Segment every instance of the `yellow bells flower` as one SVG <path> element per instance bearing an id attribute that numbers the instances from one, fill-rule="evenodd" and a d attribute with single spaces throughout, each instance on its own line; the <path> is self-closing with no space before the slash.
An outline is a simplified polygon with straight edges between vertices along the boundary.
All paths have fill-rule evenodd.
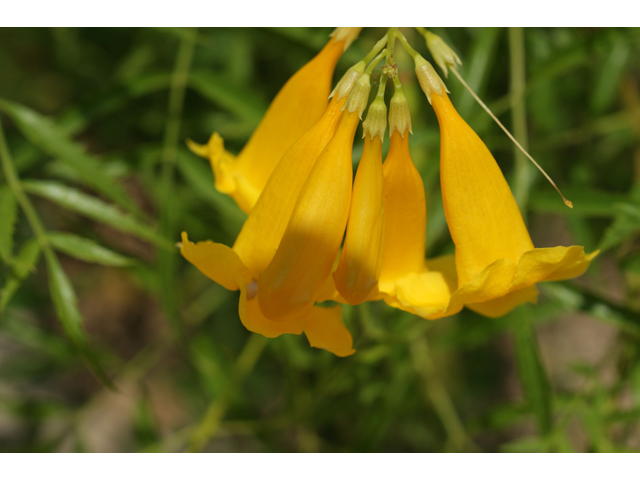
<path id="1" fill-rule="evenodd" d="M 352 185 L 352 150 L 355 131 L 367 102 L 370 88 L 369 73 L 364 73 L 354 87 L 347 100 L 342 118 L 337 130 L 316 162 L 300 193 L 279 246 L 269 266 L 258 277 L 258 300 L 262 311 L 267 318 L 277 321 L 299 315 L 304 315 L 321 295 L 333 268 L 344 234 L 349 213 Z"/>
<path id="2" fill-rule="evenodd" d="M 373 137 L 366 131 L 363 151 L 354 182 L 348 222 L 344 244 L 338 266 L 333 275 L 336 289 L 349 304 L 356 305 L 370 299 L 378 293 L 377 285 L 382 263 L 382 250 L 384 219 L 384 203 L 382 161 L 382 138 L 383 132 Z M 373 104 L 369 110 L 368 120 L 372 114 Z M 386 117 L 386 108 L 383 101 L 382 105 Z"/>
<path id="3" fill-rule="evenodd" d="M 270 264 L 278 248 L 300 193 L 316 162 L 336 131 L 343 115 L 342 109 L 355 77 L 363 72 L 364 65 L 358 64 L 349 70 L 338 84 L 338 95 L 334 96 L 321 119 L 287 151 L 269 179 L 261 196 L 245 222 L 233 248 L 211 242 L 191 243 L 184 232 L 181 251 L 184 257 L 210 278 L 231 291 L 241 289 L 239 312 L 243 325 L 251 331 L 273 338 L 283 333 L 301 334 L 303 330 L 312 346 L 326 349 L 339 356 L 353 354 L 352 337 L 342 321 L 340 307 L 326 308 L 313 306 L 300 315 L 275 321 L 264 316 L 257 299 L 258 277 Z"/>
<path id="4" fill-rule="evenodd" d="M 363 123 L 364 148 L 358 167 L 353 187 L 348 223 L 343 247 L 338 265 L 320 298 L 328 298 L 341 302 L 356 305 L 372 298 L 378 294 L 377 285 L 382 262 L 382 248 L 384 221 L 384 201 L 382 163 L 382 141 L 386 127 L 387 109 L 384 100 L 386 77 L 382 81 L 375 100 L 369 107 L 366 119 Z"/>
<path id="5" fill-rule="evenodd" d="M 385 226 L 383 259 L 378 288 L 385 302 L 394 307 L 409 311 L 424 318 L 434 319 L 443 316 L 451 295 L 455 288 L 455 273 L 453 256 L 447 256 L 425 261 L 426 231 L 426 205 L 423 181 L 411 159 L 409 148 L 410 119 L 406 99 L 401 90 L 397 89 L 391 103 L 390 122 L 390 132 L 391 136 L 389 152 L 383 165 L 384 183 Z M 457 312 L 453 311 L 445 313 L 449 315 Z"/>
<path id="6" fill-rule="evenodd" d="M 458 279 L 458 288 L 452 296 L 447 310 L 459 308 L 464 305 L 486 316 L 493 317 L 502 316 L 521 303 L 536 301 L 538 293 L 535 284 L 542 281 L 561 280 L 581 275 L 598 252 L 586 255 L 582 246 L 543 248 L 534 248 L 516 202 L 500 169 L 488 149 L 477 135 L 457 113 L 443 89 L 431 95 L 431 101 L 438 118 L 441 134 L 441 183 L 445 215 L 456 250 L 455 254 Z"/>
<path id="7" fill-rule="evenodd" d="M 245 213 L 250 212 L 281 157 L 322 115 L 326 108 L 335 66 L 340 56 L 358 35 L 361 28 L 342 27 L 335 30 L 330 41 L 326 45 L 314 58 L 289 79 L 272 102 L 260 123 L 239 155 L 235 157 L 224 149 L 223 139 L 215 132 L 205 146 L 189 141 L 188 146 L 196 154 L 209 159 L 215 176 L 215 187 L 221 192 L 230 195 Z"/>

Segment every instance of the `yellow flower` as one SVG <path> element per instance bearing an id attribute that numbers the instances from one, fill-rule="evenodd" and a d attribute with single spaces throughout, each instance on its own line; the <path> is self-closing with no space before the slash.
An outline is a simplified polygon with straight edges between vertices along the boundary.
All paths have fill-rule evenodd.
<path id="1" fill-rule="evenodd" d="M 426 236 L 426 206 L 423 182 L 411 159 L 409 151 L 409 135 L 407 130 L 404 136 L 397 130 L 392 134 L 389 152 L 383 166 L 384 174 L 385 208 L 386 217 L 383 264 L 378 287 L 386 303 L 394 307 L 409 311 L 425 318 L 439 318 L 455 287 L 455 275 L 452 268 L 454 261 L 451 255 L 425 261 Z"/>
<path id="2" fill-rule="evenodd" d="M 239 155 L 235 157 L 224 149 L 224 144 L 221 136 L 214 132 L 206 146 L 189 141 L 188 146 L 196 154 L 209 159 L 214 172 L 216 189 L 232 197 L 245 213 L 250 212 L 280 159 L 294 143 L 299 138 L 317 122 L 325 110 L 331 86 L 334 69 L 338 59 L 359 33 L 362 28 L 339 28 L 332 34 L 332 38 L 314 58 L 289 79 L 274 99 L 262 120 Z"/>
<path id="3" fill-rule="evenodd" d="M 408 102 L 398 83 L 390 105 L 389 119 L 390 127 L 390 146 L 385 162 L 381 164 L 381 138 L 385 128 L 367 126 L 365 121 L 365 146 L 354 186 L 349 224 L 340 262 L 334 276 L 336 287 L 342 296 L 332 299 L 355 304 L 367 300 L 384 299 L 387 304 L 427 318 L 441 317 L 455 286 L 455 271 L 453 255 L 425 261 L 426 227 L 426 207 L 423 181 L 412 161 L 409 151 L 409 135 L 411 125 Z M 377 102 L 383 101 L 379 97 L 370 108 L 369 117 Z"/>
<path id="4" fill-rule="evenodd" d="M 320 155 L 301 190 L 281 241 L 269 266 L 258 277 L 258 298 L 261 309 L 265 316 L 276 321 L 298 315 L 304 315 L 320 297 L 331 274 L 345 231 L 349 211 L 352 188 L 352 151 L 355 132 L 368 98 L 369 86 L 369 75 L 365 73 L 360 78 L 347 99 L 346 108 L 336 132 Z"/>
<path id="5" fill-rule="evenodd" d="M 493 317 L 502 316 L 520 304 L 537 300 L 538 291 L 534 284 L 544 281 L 563 280 L 581 275 L 598 252 L 586 255 L 582 246 L 543 248 L 535 249 L 511 191 L 500 169 L 488 149 L 477 135 L 457 113 L 445 92 L 441 90 L 430 98 L 438 119 L 441 132 L 441 183 L 445 214 L 451 235 L 456 247 L 455 256 L 458 281 L 458 288 L 452 296 L 446 311 L 457 309 L 464 305 L 486 316 Z"/>
<path id="6" fill-rule="evenodd" d="M 228 289 L 241 291 L 239 310 L 241 320 L 247 329 L 268 337 L 275 337 L 285 333 L 300 334 L 304 332 L 312 346 L 326 349 L 339 356 L 353 354 L 351 335 L 342 322 L 341 307 L 325 308 L 313 305 L 313 300 L 300 312 L 284 312 L 268 310 L 271 305 L 267 300 L 267 317 L 259 299 L 261 293 L 278 291 L 278 279 L 283 275 L 304 273 L 306 257 L 297 258 L 299 265 L 291 264 L 287 245 L 291 246 L 291 235 L 315 249 L 314 229 L 306 231 L 297 217 L 310 205 L 300 203 L 312 193 L 327 186 L 331 189 L 334 178 L 339 178 L 347 161 L 351 169 L 350 153 L 359 111 L 343 113 L 347 95 L 353 86 L 353 79 L 362 73 L 364 65 L 358 64 L 349 70 L 338 84 L 338 94 L 333 97 L 323 115 L 314 126 L 292 145 L 275 168 L 257 202 L 246 220 L 233 248 L 207 241 L 195 244 L 189 241 L 186 233 L 182 234 L 181 254 L 211 279 Z M 279 273 L 277 267 L 282 265 L 277 258 L 277 251 L 290 271 Z M 340 152 L 345 153 L 348 142 L 349 158 L 334 154 L 334 149 L 340 145 Z M 326 283 L 329 272 L 321 281 Z M 268 277 L 275 272 L 275 279 Z"/>
<path id="7" fill-rule="evenodd" d="M 368 116 L 363 125 L 365 136 L 364 146 L 354 182 L 346 234 L 338 266 L 333 275 L 336 289 L 345 301 L 352 305 L 357 305 L 378 295 L 377 285 L 382 263 L 384 216 L 384 204 L 382 158 L 382 138 L 384 134 L 384 128 L 372 134 L 370 123 L 383 123 L 386 127 L 386 107 L 383 100 L 384 90 L 381 95 L 369 108 Z"/>

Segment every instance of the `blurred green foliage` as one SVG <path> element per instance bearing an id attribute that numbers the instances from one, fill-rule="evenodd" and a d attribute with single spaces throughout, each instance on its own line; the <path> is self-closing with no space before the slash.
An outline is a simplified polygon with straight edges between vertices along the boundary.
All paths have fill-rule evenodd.
<path id="1" fill-rule="evenodd" d="M 569 211 L 541 175 L 515 159 L 514 147 L 452 75 L 447 81 L 454 105 L 490 148 L 513 186 L 537 247 L 577 244 L 602 251 L 583 278 L 559 284 L 542 284 L 539 305 L 521 307 L 502 319 L 486 319 L 468 310 L 432 323 L 376 303 L 344 308 L 344 318 L 355 339 L 356 355 L 343 359 L 309 347 L 304 337 L 286 335 L 270 340 L 248 333 L 238 320 L 237 295 L 213 283 L 180 257 L 174 245 L 183 229 L 194 239 L 232 244 L 245 217 L 232 201 L 216 191 L 208 164 L 185 149 L 186 137 L 202 143 L 217 130 L 231 151 L 239 152 L 282 84 L 323 46 L 331 29 L 4 29 L 0 29 L 0 154 L 3 166 L 0 192 L 0 451 L 640 451 L 640 29 L 434 29 L 461 55 L 461 74 L 506 125 L 528 138 L 529 150 L 576 206 Z M 434 114 L 420 91 L 407 58 L 397 46 L 397 59 L 413 117 L 412 156 L 424 179 L 428 202 L 428 256 L 453 252 L 442 209 L 438 176 L 439 135 Z M 366 29 L 338 63 L 336 77 L 363 56 L 385 30 Z M 407 39 L 429 59 L 422 37 L 406 28 Z M 356 162 L 362 146 L 354 146 Z"/>

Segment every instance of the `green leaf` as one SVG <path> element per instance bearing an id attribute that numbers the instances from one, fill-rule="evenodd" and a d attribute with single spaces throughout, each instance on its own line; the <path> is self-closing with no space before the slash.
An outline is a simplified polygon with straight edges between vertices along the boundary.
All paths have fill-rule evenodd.
<path id="1" fill-rule="evenodd" d="M 80 260 L 92 263 L 96 263 L 107 266 L 121 267 L 131 265 L 134 261 L 133 259 L 126 257 L 99 245 L 93 241 L 70 233 L 62 232 L 48 232 L 47 236 L 53 247 L 58 250 L 68 255 Z"/>
<path id="2" fill-rule="evenodd" d="M 17 206 L 15 198 L 7 185 L 0 187 L 0 257 L 5 263 L 9 263 L 12 257 L 13 239 L 13 235 L 17 211 Z"/>
<path id="3" fill-rule="evenodd" d="M 69 279 L 59 263 L 57 257 L 49 250 L 49 254 L 45 255 L 47 263 L 49 275 L 49 283 L 50 291 L 57 317 L 61 324 L 66 334 L 75 345 L 86 362 L 98 379 L 104 384 L 110 388 L 114 388 L 112 383 L 100 365 L 89 347 L 83 325 L 83 319 L 77 305 L 77 301 L 74 289 Z"/>
<path id="4" fill-rule="evenodd" d="M 526 400 L 532 409 L 537 421 L 539 432 L 542 436 L 546 436 L 551 430 L 552 424 L 552 393 L 546 373 L 541 361 L 535 329 L 533 325 L 531 307 L 526 305 L 519 306 L 520 318 L 514 319 L 515 351 L 518 370 L 518 375 L 524 391 Z"/>
<path id="5" fill-rule="evenodd" d="M 613 224 L 605 231 L 603 238 L 599 246 L 600 250 L 604 251 L 618 245 L 632 236 L 640 232 L 640 205 L 629 203 L 618 203 L 613 206 L 616 213 Z"/>
<path id="6" fill-rule="evenodd" d="M 260 99 L 250 92 L 240 90 L 235 86 L 216 75 L 206 72 L 192 72 L 189 77 L 189 86 L 205 98 L 237 115 L 239 117 L 255 126 L 257 126 L 268 107 Z"/>
<path id="7" fill-rule="evenodd" d="M 0 313 L 2 313 L 24 280 L 33 270 L 40 256 L 41 250 L 39 243 L 35 238 L 32 238 L 24 243 L 18 254 L 15 258 L 13 264 L 14 269 L 12 274 L 6 282 L 0 294 Z"/>
<path id="8" fill-rule="evenodd" d="M 78 190 L 57 182 L 45 181 L 24 181 L 23 186 L 25 191 L 48 199 L 64 208 L 77 212 L 101 223 L 105 224 L 125 233 L 130 233 L 164 248 L 175 249 L 174 245 L 156 232 L 150 227 L 145 225 L 131 215 L 122 212 L 112 205 L 108 204 L 97 198 L 86 194 Z"/>
<path id="9" fill-rule="evenodd" d="M 138 209 L 119 184 L 104 173 L 98 160 L 85 152 L 83 148 L 69 138 L 64 131 L 50 119 L 26 107 L 0 98 L 0 109 L 10 116 L 25 136 L 34 144 L 47 153 L 59 159 L 72 168 L 87 185 L 95 189 L 115 202 L 133 212 L 140 213 Z"/>

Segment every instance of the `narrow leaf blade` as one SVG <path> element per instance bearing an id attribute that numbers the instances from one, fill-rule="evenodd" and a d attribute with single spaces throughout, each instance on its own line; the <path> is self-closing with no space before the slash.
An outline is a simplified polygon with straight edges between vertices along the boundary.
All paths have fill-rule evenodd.
<path id="1" fill-rule="evenodd" d="M 99 380 L 104 384 L 110 388 L 114 388 L 113 384 L 106 374 L 93 353 L 89 348 L 85 332 L 83 326 L 83 319 L 77 305 L 77 301 L 74 289 L 69 279 L 54 254 L 50 253 L 46 257 L 49 276 L 49 283 L 50 291 L 56 314 L 66 334 L 75 345 L 90 368 Z"/>
<path id="2" fill-rule="evenodd" d="M 123 232 L 132 234 L 168 249 L 173 249 L 174 245 L 156 232 L 150 227 L 145 225 L 132 216 L 122 212 L 115 207 L 95 197 L 91 196 L 58 182 L 46 181 L 26 181 L 22 183 L 27 192 L 46 198 L 62 207 L 79 213 Z"/>
<path id="3" fill-rule="evenodd" d="M 518 369 L 518 374 L 528 403 L 532 409 L 536 418 L 540 434 L 544 436 L 551 432 L 552 425 L 552 393 L 546 372 L 541 361 L 535 330 L 531 318 L 532 314 L 530 306 L 524 305 L 519 308 L 520 318 L 514 323 L 515 345 L 515 351 Z"/>
<path id="4" fill-rule="evenodd" d="M 95 263 L 107 266 L 122 267 L 131 265 L 134 260 L 104 247 L 91 240 L 66 232 L 48 232 L 47 236 L 52 245 L 55 249 L 75 258 L 84 261 L 91 263 Z"/>

